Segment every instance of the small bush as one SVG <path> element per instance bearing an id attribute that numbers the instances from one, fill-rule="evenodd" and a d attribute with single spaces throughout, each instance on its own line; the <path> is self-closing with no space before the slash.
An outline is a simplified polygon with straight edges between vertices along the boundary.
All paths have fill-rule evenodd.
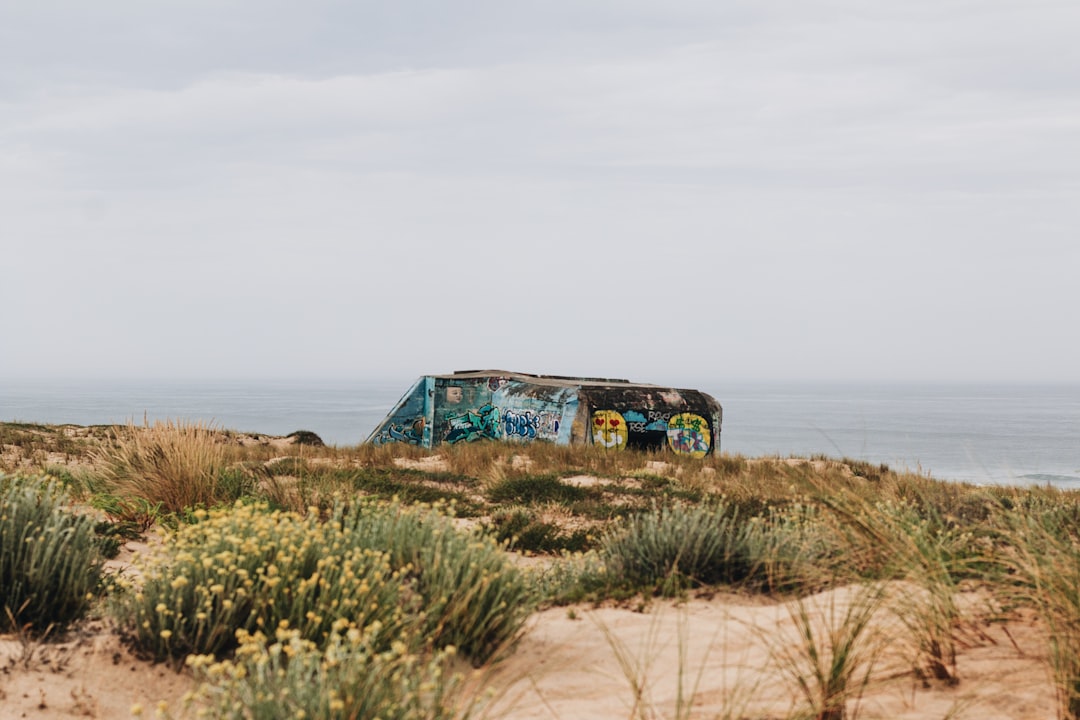
<path id="1" fill-rule="evenodd" d="M 69 512 L 65 506 L 67 497 L 57 481 L 46 478 L 20 478 L 0 476 L 0 630 L 27 629 L 30 634 L 43 634 L 51 628 L 63 628 L 86 614 L 100 585 L 102 559 L 93 518 Z"/>
<path id="2" fill-rule="evenodd" d="M 265 506 L 239 505 L 226 511 L 194 511 L 195 525 L 181 525 L 159 552 L 145 562 L 143 587 L 120 596 L 114 610 L 122 627 L 127 628 L 137 647 L 157 659 L 182 658 L 188 653 L 217 654 L 236 646 L 236 631 L 272 631 L 284 624 L 300 633 L 304 639 L 323 644 L 333 630 L 365 627 L 377 621 L 390 634 L 405 624 L 409 603 L 408 586 L 391 569 L 385 554 L 351 543 L 338 523 L 321 523 L 316 517 L 284 512 L 267 512 Z"/>
<path id="3" fill-rule="evenodd" d="M 587 489 L 563 483 L 559 477 L 554 475 L 544 476 L 520 476 L 503 479 L 492 486 L 487 493 L 488 497 L 492 502 L 503 503 L 535 504 L 552 502 L 571 503 L 585 500 L 590 494 Z"/>
<path id="4" fill-rule="evenodd" d="M 511 645 L 538 602 L 532 584 L 511 562 L 504 547 L 489 537 L 479 537 L 457 531 L 449 518 L 433 509 L 390 504 L 365 504 L 346 517 L 345 524 L 357 543 L 369 547 L 385 549 L 394 568 L 408 568 L 417 582 L 417 590 L 424 598 L 425 617 L 422 633 L 439 648 L 452 645 L 477 664 L 487 661 Z"/>
<path id="5" fill-rule="evenodd" d="M 239 505 L 227 511 L 194 511 L 195 524 L 180 527 L 145 565 L 143 587 L 120 595 L 114 611 L 139 648 L 159 659 L 180 658 L 189 653 L 219 654 L 235 646 L 237 630 L 271 632 L 283 626 L 322 647 L 334 632 L 379 626 L 387 639 L 415 627 L 424 643 L 437 647 L 454 646 L 476 663 L 484 662 L 513 640 L 533 607 L 532 588 L 495 542 L 458 532 L 447 517 L 429 509 L 367 504 L 345 513 L 340 507 L 326 520 L 279 511 L 268 512 L 266 506 Z"/>
<path id="6" fill-rule="evenodd" d="M 389 649 L 381 649 L 373 633 L 356 630 L 332 634 L 322 650 L 296 631 L 279 630 L 272 641 L 261 633 L 241 633 L 241 643 L 234 660 L 218 661 L 212 656 L 191 656 L 188 661 L 202 681 L 197 697 L 211 716 L 225 720 L 247 720 L 251 718 L 324 718 L 328 720 L 447 720 L 467 716 L 470 703 L 463 703 L 462 678 L 446 671 L 453 649 L 417 656 L 406 642 L 394 642 Z"/>
<path id="7" fill-rule="evenodd" d="M 664 592 L 679 590 L 691 583 L 702 584 L 745 578 L 750 570 L 742 545 L 742 523 L 725 505 L 688 507 L 674 506 L 655 508 L 632 519 L 603 538 L 601 553 L 613 576 L 635 587 L 651 587 L 665 584 Z"/>
<path id="8" fill-rule="evenodd" d="M 541 553 L 556 553 L 562 551 L 578 552 L 586 550 L 593 542 L 587 531 L 580 529 L 567 533 L 554 523 L 544 522 L 536 517 L 535 513 L 526 508 L 510 507 L 493 513 L 489 531 L 498 542 L 505 543 L 514 550 Z"/>
<path id="9" fill-rule="evenodd" d="M 669 595 L 691 585 L 732 584 L 741 583 L 774 590 L 815 583 L 806 571 L 813 563 L 813 557 L 825 551 L 819 537 L 817 543 L 806 517 L 790 511 L 778 512 L 765 516 L 746 517 L 724 502 L 694 507 L 672 506 L 656 508 L 632 518 L 603 537 L 600 552 L 612 578 L 637 588 L 653 588 Z"/>
<path id="10" fill-rule="evenodd" d="M 305 430 L 297 430 L 286 436 L 294 441 L 298 445 L 303 445 L 315 447 L 324 447 L 325 444 L 319 435 L 311 431 Z"/>
<path id="11" fill-rule="evenodd" d="M 785 641 L 772 647 L 773 662 L 790 681 L 793 689 L 806 701 L 805 714 L 795 715 L 820 720 L 849 720 L 858 717 L 860 700 L 870 683 L 873 670 L 885 647 L 885 638 L 874 629 L 873 621 L 884 601 L 883 589 L 878 584 L 852 587 L 848 602 L 837 603 L 836 594 L 829 594 L 827 598 L 800 598 L 786 608 L 798 633 L 798 642 Z"/>
<path id="12" fill-rule="evenodd" d="M 142 497 L 126 498 L 108 494 L 97 494 L 90 499 L 90 504 L 95 508 L 105 513 L 111 524 L 122 529 L 122 534 L 128 539 L 133 539 L 144 533 L 157 522 L 161 519 L 161 503 L 153 503 Z"/>

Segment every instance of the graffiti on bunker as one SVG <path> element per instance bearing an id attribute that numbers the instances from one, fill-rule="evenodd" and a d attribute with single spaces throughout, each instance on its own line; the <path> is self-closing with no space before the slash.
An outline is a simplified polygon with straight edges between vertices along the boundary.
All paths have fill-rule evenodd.
<path id="1" fill-rule="evenodd" d="M 514 410 L 506 410 L 503 415 L 503 424 L 505 436 L 510 439 L 521 439 L 532 440 L 539 439 L 556 441 L 561 423 L 561 415 L 554 412 L 543 412 L 535 413 L 529 410 L 520 411 Z"/>
<path id="2" fill-rule="evenodd" d="M 475 410 L 468 410 L 460 415 L 455 416 L 451 415 L 447 416 L 448 431 L 444 438 L 445 442 L 452 444 L 463 441 L 470 442 L 482 439 L 498 439 L 500 435 L 500 426 L 499 409 L 489 403 Z"/>
<path id="3" fill-rule="evenodd" d="M 625 409 L 615 410 L 611 408 L 594 412 L 593 419 L 593 437 L 594 443 L 610 448 L 631 448 L 647 450 L 656 450 L 665 446 L 668 427 L 668 419 L 673 413 L 658 410 L 644 409 Z"/>
<path id="4" fill-rule="evenodd" d="M 711 444 L 711 435 L 708 422 L 703 416 L 688 412 L 678 414 L 671 417 L 668 422 L 667 437 L 671 449 L 676 453 L 690 455 L 696 457 L 704 457 L 709 451 Z"/>
<path id="5" fill-rule="evenodd" d="M 593 439 L 594 443 L 609 449 L 623 450 L 627 445 L 628 431 L 624 417 L 616 410 L 598 410 L 593 413 Z"/>
<path id="6" fill-rule="evenodd" d="M 543 441 L 564 444 L 590 443 L 613 449 L 666 450 L 698 457 L 719 449 L 721 409 L 714 399 L 696 390 L 680 390 L 617 380 L 539 376 L 503 371 L 471 371 L 422 377 L 368 438 L 371 443 L 400 442 L 428 447 L 489 439 L 529 443 Z"/>
<path id="7" fill-rule="evenodd" d="M 700 415 L 689 412 L 675 413 L 652 409 L 625 409 L 620 411 L 607 409 L 593 412 L 593 442 L 604 447 L 621 449 L 625 447 L 656 450 L 667 445 L 676 453 L 702 457 L 709 452 L 711 445 L 711 434 L 708 421 Z"/>
<path id="8" fill-rule="evenodd" d="M 406 394 L 386 419 L 369 438 L 369 442 L 379 445 L 387 443 L 398 442 L 416 445 L 427 445 L 429 438 L 425 438 L 426 420 L 425 384 L 421 379 Z"/>
<path id="9" fill-rule="evenodd" d="M 423 445 L 423 431 L 425 424 L 425 419 L 421 417 L 414 420 L 410 423 L 400 424 L 391 422 L 372 440 L 376 444 L 383 444 L 393 442 L 401 442 L 414 445 Z"/>

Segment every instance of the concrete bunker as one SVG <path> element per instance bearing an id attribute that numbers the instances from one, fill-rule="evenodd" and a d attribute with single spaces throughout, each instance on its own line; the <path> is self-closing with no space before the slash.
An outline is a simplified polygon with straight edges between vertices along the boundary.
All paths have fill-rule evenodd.
<path id="1" fill-rule="evenodd" d="M 426 447 L 487 439 L 515 442 L 545 441 L 565 445 L 598 444 L 610 449 L 670 450 L 676 453 L 701 457 L 720 450 L 722 407 L 712 396 L 696 390 L 672 388 L 615 379 L 538 375 L 498 370 L 480 370 L 421 376 L 365 441 L 376 444 L 400 442 Z"/>

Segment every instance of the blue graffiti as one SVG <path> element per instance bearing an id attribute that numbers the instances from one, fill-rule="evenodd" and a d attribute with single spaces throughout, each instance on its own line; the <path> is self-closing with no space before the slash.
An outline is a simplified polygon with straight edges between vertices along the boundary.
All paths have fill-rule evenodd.
<path id="1" fill-rule="evenodd" d="M 535 439 L 539 425 L 540 418 L 527 410 L 523 413 L 507 410 L 503 417 L 505 433 L 508 437 L 519 437 L 531 439 Z"/>
<path id="2" fill-rule="evenodd" d="M 556 440 L 558 435 L 561 421 L 559 415 L 549 412 L 540 412 L 507 410 L 503 415 L 504 434 L 509 438 L 519 438 L 529 440 L 541 439 Z"/>
<path id="3" fill-rule="evenodd" d="M 495 439 L 499 438 L 499 409 L 488 403 L 476 410 L 470 410 L 457 417 L 447 416 L 449 430 L 444 439 L 448 443 L 456 443 L 462 441 L 470 442 L 484 438 Z"/>
<path id="4" fill-rule="evenodd" d="M 415 445 L 421 445 L 423 440 L 423 431 L 425 423 L 423 417 L 412 422 L 408 428 L 401 424 L 397 424 L 391 423 L 383 429 L 377 437 L 373 439 L 374 444 L 380 445 L 392 442 L 400 442 Z"/>

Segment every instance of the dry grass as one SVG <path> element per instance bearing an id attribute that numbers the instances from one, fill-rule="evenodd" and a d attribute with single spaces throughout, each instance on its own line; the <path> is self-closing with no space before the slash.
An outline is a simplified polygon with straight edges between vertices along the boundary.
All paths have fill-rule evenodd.
<path id="1" fill-rule="evenodd" d="M 222 475 L 229 458 L 228 448 L 214 428 L 205 424 L 171 420 L 138 426 L 131 423 L 116 434 L 113 443 L 94 450 L 92 458 L 99 471 L 106 492 L 122 497 L 137 498 L 160 504 L 165 512 L 178 512 L 191 507 L 207 507 L 234 499 L 225 496 Z"/>

